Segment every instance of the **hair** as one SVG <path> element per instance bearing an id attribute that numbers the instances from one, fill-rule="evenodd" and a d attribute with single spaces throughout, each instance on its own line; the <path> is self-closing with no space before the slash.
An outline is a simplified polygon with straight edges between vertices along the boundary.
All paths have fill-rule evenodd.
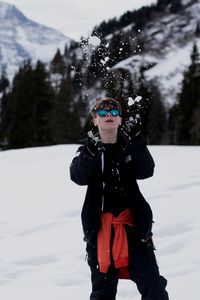
<path id="1" fill-rule="evenodd" d="M 122 111 L 121 104 L 116 100 L 112 98 L 105 98 L 103 99 L 97 99 L 91 111 L 93 116 L 95 116 L 98 109 L 106 107 L 115 108 L 119 109 L 120 113 L 121 116 Z"/>

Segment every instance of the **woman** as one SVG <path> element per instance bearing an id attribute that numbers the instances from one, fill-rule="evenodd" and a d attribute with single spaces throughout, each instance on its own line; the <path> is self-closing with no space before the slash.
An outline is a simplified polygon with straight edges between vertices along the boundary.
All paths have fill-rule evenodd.
<path id="1" fill-rule="evenodd" d="M 95 136 L 91 131 L 87 138 L 79 148 L 70 166 L 70 172 L 71 178 L 76 184 L 88 186 L 81 216 L 88 257 L 88 261 L 91 271 L 92 292 L 89 300 L 116 300 L 118 278 L 127 278 L 135 282 L 143 300 L 168 300 L 168 294 L 166 290 L 167 280 L 160 275 L 154 252 L 155 248 L 152 241 L 152 210 L 142 195 L 140 191 L 136 180 L 148 178 L 154 174 L 154 161 L 146 146 L 143 136 L 133 127 L 128 134 L 121 129 L 122 120 L 120 103 L 111 97 L 97 101 L 92 110 L 93 122 L 98 132 Z"/>

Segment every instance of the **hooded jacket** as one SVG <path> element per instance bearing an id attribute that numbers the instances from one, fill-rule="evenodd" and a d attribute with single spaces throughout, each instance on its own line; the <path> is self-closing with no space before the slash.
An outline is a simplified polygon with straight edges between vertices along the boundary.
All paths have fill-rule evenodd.
<path id="1" fill-rule="evenodd" d="M 131 137 L 124 134 L 123 131 L 119 130 L 118 137 L 117 158 L 120 172 L 122 175 L 128 199 L 128 208 L 129 208 L 133 218 L 135 226 L 135 231 L 139 238 L 144 241 L 148 240 L 152 235 L 152 225 L 153 219 L 152 210 L 140 191 L 137 183 L 137 179 L 144 179 L 152 176 L 153 174 L 155 165 L 152 157 L 146 145 L 144 138 L 141 134 Z M 88 185 L 84 203 L 82 209 L 81 217 L 84 235 L 84 240 L 88 243 L 94 242 L 101 224 L 100 221 L 102 211 L 103 185 L 102 162 L 102 158 L 103 152 L 93 157 L 87 148 L 87 138 L 78 149 L 76 154 L 70 166 L 70 172 L 71 180 L 80 185 Z"/>

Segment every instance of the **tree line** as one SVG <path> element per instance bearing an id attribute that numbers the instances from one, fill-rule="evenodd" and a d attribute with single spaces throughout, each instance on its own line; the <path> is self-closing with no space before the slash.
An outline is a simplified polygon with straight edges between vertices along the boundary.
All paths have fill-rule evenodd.
<path id="1" fill-rule="evenodd" d="M 113 32 L 118 31 L 131 24 L 131 30 L 133 31 L 142 30 L 145 25 L 147 21 L 153 21 L 157 15 L 168 12 L 174 14 L 179 13 L 183 7 L 182 0 L 157 0 L 157 3 L 153 4 L 149 6 L 144 6 L 137 10 L 132 11 L 128 11 L 123 14 L 118 19 L 115 17 L 106 21 L 102 22 L 94 28 L 92 34 L 100 36 L 103 38 L 110 34 L 113 34 Z"/>
<path id="2" fill-rule="evenodd" d="M 62 55 L 59 49 L 50 64 L 46 65 L 40 61 L 33 65 L 31 61 L 27 61 L 20 68 L 10 85 L 4 73 L 0 79 L 0 144 L 1 149 L 11 149 L 27 147 L 44 146 L 56 144 L 75 143 L 85 137 L 91 125 L 91 119 L 90 110 L 91 100 L 101 96 L 115 98 L 121 101 L 125 120 L 129 99 L 139 95 L 142 100 L 133 114 L 140 113 L 142 120 L 142 129 L 148 144 L 200 145 L 200 56 L 195 43 L 191 55 L 191 64 L 184 73 L 181 91 L 177 97 L 177 101 L 171 109 L 166 109 L 157 81 L 148 81 L 145 77 L 145 68 L 142 67 L 133 74 L 122 68 L 112 68 L 117 62 L 121 60 L 129 49 L 124 50 L 124 54 L 118 52 L 111 55 L 110 51 L 115 51 L 116 43 L 109 48 L 103 43 L 88 55 L 83 51 L 82 60 L 78 59 L 77 45 L 72 49 L 66 49 Z M 105 61 L 106 54 L 113 59 Z M 128 47 L 124 40 L 123 46 Z M 149 102 L 146 108 L 143 104 Z"/>

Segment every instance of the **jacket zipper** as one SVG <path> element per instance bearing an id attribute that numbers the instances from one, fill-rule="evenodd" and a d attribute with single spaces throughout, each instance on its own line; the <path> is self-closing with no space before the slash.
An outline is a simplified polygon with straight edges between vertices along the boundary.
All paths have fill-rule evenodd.
<path id="1" fill-rule="evenodd" d="M 101 161 L 102 175 L 104 171 L 104 152 L 103 151 L 101 157 Z M 104 195 L 102 195 L 102 201 L 101 210 L 103 213 L 104 207 Z M 105 187 L 105 182 L 103 180 L 103 192 Z"/>

